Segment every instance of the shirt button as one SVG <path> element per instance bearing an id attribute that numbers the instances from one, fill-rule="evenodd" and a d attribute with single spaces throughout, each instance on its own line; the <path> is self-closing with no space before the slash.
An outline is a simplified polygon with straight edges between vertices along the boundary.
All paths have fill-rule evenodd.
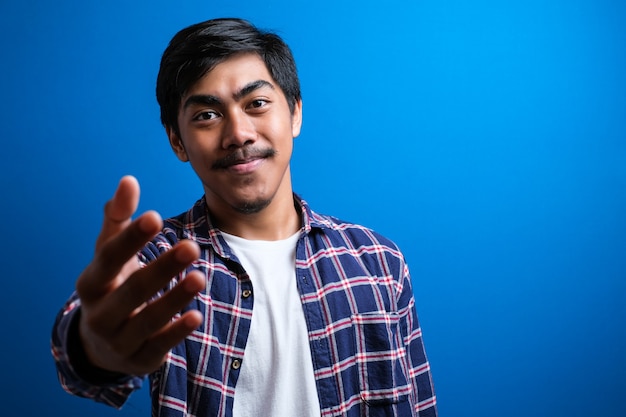
<path id="1" fill-rule="evenodd" d="M 233 370 L 238 370 L 241 366 L 241 361 L 237 359 L 233 360 L 231 367 Z"/>
<path id="2" fill-rule="evenodd" d="M 246 289 L 242 291 L 242 294 L 243 298 L 247 298 L 251 296 L 252 292 L 251 290 L 247 289 Z"/>

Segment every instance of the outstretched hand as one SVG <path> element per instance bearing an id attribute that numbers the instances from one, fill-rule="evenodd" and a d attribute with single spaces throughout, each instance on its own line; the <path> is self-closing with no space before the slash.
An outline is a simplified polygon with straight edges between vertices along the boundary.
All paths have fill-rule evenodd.
<path id="1" fill-rule="evenodd" d="M 157 369 L 163 362 L 168 352 L 202 323 L 202 315 L 197 311 L 189 311 L 172 322 L 173 317 L 191 301 L 196 294 L 204 288 L 204 276 L 198 271 L 191 272 L 175 287 L 159 298 L 148 303 L 158 291 L 166 286 L 172 278 L 199 257 L 199 247 L 192 241 L 182 241 L 144 268 L 140 268 L 136 253 L 162 229 L 162 221 L 158 213 L 151 211 L 144 213 L 133 221 L 131 217 L 136 211 L 139 200 L 139 184 L 135 178 L 129 176 L 122 178 L 112 199 L 105 205 L 103 226 L 96 243 L 95 256 L 76 282 L 76 290 L 81 300 L 80 337 L 87 357 L 93 365 L 106 370 L 132 375 L 144 375 Z"/>

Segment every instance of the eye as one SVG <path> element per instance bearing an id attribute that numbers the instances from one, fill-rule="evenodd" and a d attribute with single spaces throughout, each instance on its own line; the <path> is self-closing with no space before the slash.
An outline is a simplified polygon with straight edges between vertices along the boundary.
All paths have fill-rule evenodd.
<path id="1" fill-rule="evenodd" d="M 269 103 L 269 101 L 265 99 L 255 99 L 251 101 L 248 107 L 251 109 L 260 109 L 268 105 Z"/>
<path id="2" fill-rule="evenodd" d="M 206 121 L 215 119 L 220 116 L 217 112 L 210 110 L 206 111 L 204 111 L 200 113 L 193 117 L 194 122 L 195 121 Z"/>

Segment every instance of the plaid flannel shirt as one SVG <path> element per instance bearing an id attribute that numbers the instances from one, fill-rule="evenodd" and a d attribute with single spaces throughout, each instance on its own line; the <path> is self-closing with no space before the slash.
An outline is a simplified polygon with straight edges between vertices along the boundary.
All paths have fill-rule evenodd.
<path id="1" fill-rule="evenodd" d="M 295 275 L 307 325 L 313 364 L 322 416 L 409 416 L 430 417 L 438 415 L 429 364 L 426 357 L 416 313 L 408 268 L 401 253 L 394 243 L 366 228 L 314 213 L 304 201 L 294 196 L 302 211 L 303 225 L 296 249 Z M 207 278 L 207 288 L 187 308 L 199 310 L 204 316 L 203 324 L 169 353 L 163 366 L 149 376 L 152 396 L 152 414 L 159 417 L 202 416 L 231 416 L 241 362 L 246 360 L 245 348 L 253 312 L 254 294 L 250 279 L 218 230 L 211 223 L 206 204 L 203 197 L 186 213 L 165 221 L 163 231 L 139 253 L 140 261 L 146 265 L 181 239 L 195 240 L 201 248 L 201 256 L 190 268 L 204 272 Z M 52 349 L 62 386 L 66 391 L 120 408 L 132 392 L 142 386 L 142 377 L 132 376 L 96 385 L 79 376 L 69 360 L 67 342 L 80 302 L 74 293 L 59 315 L 53 332 Z M 189 269 L 171 281 L 173 286 Z"/>

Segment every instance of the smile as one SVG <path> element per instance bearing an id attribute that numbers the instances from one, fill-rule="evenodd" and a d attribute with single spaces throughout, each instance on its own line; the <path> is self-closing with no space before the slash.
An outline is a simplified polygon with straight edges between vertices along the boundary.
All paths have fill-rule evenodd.
<path id="1" fill-rule="evenodd" d="M 234 173 L 243 174 L 252 172 L 258 168 L 267 158 L 271 158 L 276 155 L 276 151 L 270 148 L 266 149 L 263 149 L 251 147 L 245 147 L 239 149 L 232 153 L 222 158 L 215 161 L 212 168 L 216 170 L 226 170 Z"/>
<path id="2" fill-rule="evenodd" d="M 228 171 L 237 174 L 248 174 L 254 172 L 259 166 L 263 164 L 265 160 L 262 158 L 254 158 L 256 159 L 251 159 L 240 161 L 238 161 L 231 165 L 225 168 Z"/>

